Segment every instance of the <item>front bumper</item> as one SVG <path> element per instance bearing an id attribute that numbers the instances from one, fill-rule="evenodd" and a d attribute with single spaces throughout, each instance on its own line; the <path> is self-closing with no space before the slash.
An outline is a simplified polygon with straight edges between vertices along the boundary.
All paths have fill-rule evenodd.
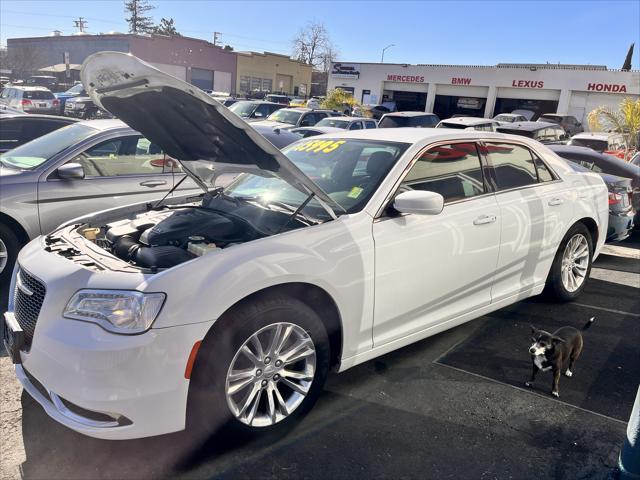
<path id="1" fill-rule="evenodd" d="M 164 434 L 185 429 L 189 380 L 185 378 L 185 369 L 194 343 L 203 339 L 213 322 L 202 322 L 164 328 L 153 328 L 139 335 L 121 335 L 110 333 L 95 324 L 62 318 L 62 313 L 67 301 L 74 292 L 82 288 L 113 288 L 116 282 L 124 288 L 136 288 L 126 282 L 139 284 L 140 280 L 137 275 L 127 274 L 98 273 L 79 267 L 63 258 L 43 251 L 36 240 L 21 251 L 18 261 L 21 267 L 43 282 L 47 288 L 29 350 L 19 352 L 21 364 L 16 364 L 16 374 L 26 391 L 43 406 L 47 414 L 60 423 L 83 434 L 102 439 L 130 439 Z M 161 314 L 182 314 L 164 310 Z"/>

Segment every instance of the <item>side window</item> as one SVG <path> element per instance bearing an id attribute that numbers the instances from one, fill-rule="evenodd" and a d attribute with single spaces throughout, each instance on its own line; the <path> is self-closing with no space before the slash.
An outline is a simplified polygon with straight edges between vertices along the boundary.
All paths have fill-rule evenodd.
<path id="1" fill-rule="evenodd" d="M 0 135 L 0 150 L 4 151 L 12 149 L 19 145 L 20 140 L 22 137 L 22 132 L 24 128 L 24 121 L 16 119 L 9 121 L 1 122 Z"/>
<path id="2" fill-rule="evenodd" d="M 84 167 L 86 177 L 108 177 L 134 175 L 152 175 L 165 173 L 165 156 L 159 148 L 143 137 L 131 136 L 106 141 L 92 147 L 70 161 L 79 163 Z"/>
<path id="3" fill-rule="evenodd" d="M 502 143 L 487 143 L 486 145 L 490 162 L 495 173 L 497 187 L 499 191 L 522 187 L 538 183 L 537 175 L 532 154 L 529 149 L 518 145 Z"/>
<path id="4" fill-rule="evenodd" d="M 362 125 L 360 121 L 355 121 L 357 122 L 354 122 L 350 125 L 349 130 L 357 130 L 362 129 Z"/>
<path id="5" fill-rule="evenodd" d="M 481 162 L 477 152 L 475 143 L 456 143 L 434 147 L 423 153 L 410 170 L 402 183 L 401 188 L 408 189 L 438 192 L 444 197 L 445 203 L 464 199 L 483 194 L 486 190 L 484 185 Z"/>
<path id="6" fill-rule="evenodd" d="M 546 182 L 553 181 L 554 177 L 549 169 L 543 161 L 536 155 L 532 151 L 532 154 L 538 177 L 539 182 Z"/>
<path id="7" fill-rule="evenodd" d="M 365 121 L 366 130 L 367 129 L 372 129 L 376 128 L 376 126 L 375 122 L 371 121 Z"/>

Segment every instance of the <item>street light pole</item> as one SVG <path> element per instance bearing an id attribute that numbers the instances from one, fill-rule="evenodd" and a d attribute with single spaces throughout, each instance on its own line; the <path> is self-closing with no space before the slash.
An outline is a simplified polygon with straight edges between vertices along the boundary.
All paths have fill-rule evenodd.
<path id="1" fill-rule="evenodd" d="M 384 63 L 384 57 L 385 51 L 391 47 L 394 47 L 395 45 L 396 44 L 391 44 L 382 49 L 381 62 L 382 63 Z"/>

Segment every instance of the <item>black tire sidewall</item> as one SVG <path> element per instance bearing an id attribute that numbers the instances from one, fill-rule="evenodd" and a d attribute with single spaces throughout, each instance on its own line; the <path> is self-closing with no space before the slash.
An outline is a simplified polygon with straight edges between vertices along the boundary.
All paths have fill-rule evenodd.
<path id="1" fill-rule="evenodd" d="M 0 237 L 5 245 L 8 254 L 7 263 L 2 272 L 0 272 L 0 291 L 4 292 L 8 287 L 12 274 L 13 268 L 17 259 L 18 253 L 22 245 L 17 237 L 10 227 L 0 222 Z"/>
<path id="2" fill-rule="evenodd" d="M 187 428 L 201 437 L 222 435 L 227 439 L 248 439 L 256 437 L 278 436 L 287 432 L 312 408 L 322 391 L 330 366 L 330 345 L 326 330 L 322 322 L 315 312 L 304 303 L 286 296 L 266 296 L 252 299 L 226 313 L 216 323 L 204 340 L 198 353 L 191 380 L 187 405 Z M 268 427 L 250 427 L 237 420 L 230 411 L 225 394 L 225 384 L 227 371 L 237 351 L 248 338 L 263 327 L 279 322 L 289 322 L 301 327 L 310 335 L 316 350 L 316 369 L 313 383 L 302 404 L 289 416 L 276 424 Z"/>
<path id="3" fill-rule="evenodd" d="M 579 296 L 586 286 L 589 278 L 592 265 L 593 251 L 593 242 L 590 232 L 581 222 L 572 226 L 561 242 L 553 262 L 549 277 L 548 291 L 557 300 L 563 302 L 568 302 L 573 300 Z M 586 238 L 589 250 L 588 265 L 585 279 L 578 289 L 573 292 L 568 291 L 563 284 L 561 272 L 562 266 L 562 258 L 566 247 L 568 243 L 576 234 L 581 234 Z"/>

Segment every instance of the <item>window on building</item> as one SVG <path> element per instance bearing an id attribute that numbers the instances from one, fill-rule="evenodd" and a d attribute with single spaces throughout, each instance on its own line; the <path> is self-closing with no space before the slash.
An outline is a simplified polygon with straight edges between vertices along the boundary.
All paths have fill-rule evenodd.
<path id="1" fill-rule="evenodd" d="M 250 77 L 248 76 L 240 76 L 240 91 L 243 92 L 250 92 Z"/>

